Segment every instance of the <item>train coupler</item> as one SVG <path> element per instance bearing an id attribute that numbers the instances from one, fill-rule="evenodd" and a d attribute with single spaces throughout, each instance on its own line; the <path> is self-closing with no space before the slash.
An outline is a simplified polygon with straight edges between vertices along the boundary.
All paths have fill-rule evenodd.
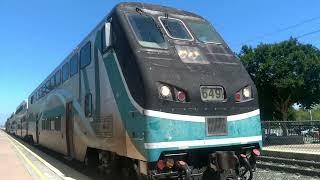
<path id="1" fill-rule="evenodd" d="M 237 168 L 239 163 L 239 159 L 236 155 L 234 151 L 217 151 L 217 152 L 210 154 L 209 158 L 210 160 L 210 167 L 216 171 L 222 171 L 231 169 L 235 169 Z"/>
<path id="2" fill-rule="evenodd" d="M 217 151 L 217 152 L 210 154 L 209 157 L 210 162 L 208 167 L 206 171 L 204 172 L 203 179 L 238 179 L 238 174 L 239 174 L 237 170 L 239 167 L 239 159 L 237 155 L 236 155 L 234 151 Z"/>

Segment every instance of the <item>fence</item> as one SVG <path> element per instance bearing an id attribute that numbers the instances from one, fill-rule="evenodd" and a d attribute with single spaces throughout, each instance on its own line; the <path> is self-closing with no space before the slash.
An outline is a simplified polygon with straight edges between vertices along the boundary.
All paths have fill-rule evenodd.
<path id="1" fill-rule="evenodd" d="M 282 150 L 294 152 L 303 152 L 320 153 L 320 121 L 263 121 L 262 124 L 263 144 L 265 148 L 270 149 L 275 148 Z"/>

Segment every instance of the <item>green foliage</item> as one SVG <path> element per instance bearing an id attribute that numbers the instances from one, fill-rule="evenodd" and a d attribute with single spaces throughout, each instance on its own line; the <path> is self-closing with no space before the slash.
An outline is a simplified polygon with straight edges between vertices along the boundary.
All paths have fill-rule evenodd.
<path id="1" fill-rule="evenodd" d="M 298 109 L 300 110 L 296 110 L 294 113 L 294 120 L 300 121 L 311 120 L 309 111 L 307 111 L 302 109 Z"/>
<path id="2" fill-rule="evenodd" d="M 295 102 L 308 109 L 313 105 L 320 102 L 320 50 L 311 45 L 300 44 L 296 39 L 290 38 L 289 40 L 274 44 L 261 44 L 254 48 L 247 46 L 243 46 L 239 55 L 240 59 L 254 81 L 257 87 L 259 94 L 259 100 L 261 112 L 263 120 L 280 119 L 287 120 L 290 114 L 289 110 Z"/>
<path id="3" fill-rule="evenodd" d="M 296 110 L 293 110 L 292 115 L 293 115 L 292 118 L 288 118 L 291 120 L 303 121 L 307 120 L 311 120 L 311 114 L 312 116 L 312 120 L 320 120 L 320 109 L 310 109 L 312 110 L 304 109 L 300 109 Z"/>
<path id="4" fill-rule="evenodd" d="M 312 111 L 313 120 L 320 120 L 320 110 L 315 110 L 317 111 Z"/>

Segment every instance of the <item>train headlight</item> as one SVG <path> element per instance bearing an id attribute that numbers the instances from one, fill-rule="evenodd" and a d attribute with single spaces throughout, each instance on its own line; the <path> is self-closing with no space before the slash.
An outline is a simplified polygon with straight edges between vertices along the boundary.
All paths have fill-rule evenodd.
<path id="1" fill-rule="evenodd" d="M 179 51 L 178 50 L 178 54 L 180 58 L 186 58 L 188 55 L 188 51 L 184 49 L 183 49 Z"/>
<path id="2" fill-rule="evenodd" d="M 158 89 L 159 98 L 164 100 L 180 102 L 182 103 L 187 102 L 187 92 L 184 90 L 183 90 L 180 88 L 167 84 L 161 83 L 163 82 L 159 82 L 157 83 Z"/>
<path id="3" fill-rule="evenodd" d="M 243 102 L 248 101 L 252 99 L 253 99 L 252 93 L 252 89 L 251 86 L 247 86 L 243 88 L 235 94 L 235 101 L 238 102 Z"/>
<path id="4" fill-rule="evenodd" d="M 207 61 L 206 57 L 202 55 L 202 54 L 199 49 L 199 48 L 196 47 L 184 46 L 177 45 L 175 46 L 178 54 L 181 60 L 185 63 L 194 63 L 205 64 L 209 64 L 209 61 Z"/>
<path id="5" fill-rule="evenodd" d="M 165 85 L 164 85 L 160 87 L 160 93 L 162 97 L 169 97 L 171 95 L 171 91 L 169 87 Z"/>
<path id="6" fill-rule="evenodd" d="M 243 94 L 244 98 L 251 98 L 251 93 L 252 95 L 251 91 L 251 87 L 249 85 L 247 88 L 246 86 L 243 90 Z"/>

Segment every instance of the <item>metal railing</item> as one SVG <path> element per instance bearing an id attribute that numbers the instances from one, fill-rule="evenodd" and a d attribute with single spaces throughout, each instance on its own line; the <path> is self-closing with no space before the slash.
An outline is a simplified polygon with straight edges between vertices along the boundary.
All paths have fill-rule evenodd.
<path id="1" fill-rule="evenodd" d="M 313 152 L 317 151 L 320 155 L 320 121 L 316 120 L 318 121 L 263 121 L 262 123 L 263 145 L 267 148 L 271 146 L 275 147 L 282 148 L 292 149 L 292 151 L 300 151 Z"/>
<path id="2" fill-rule="evenodd" d="M 257 161 L 258 167 L 263 169 L 265 168 L 274 170 L 285 171 L 291 173 L 299 173 L 304 175 L 313 176 L 320 176 L 320 129 L 320 121 L 316 120 L 310 121 L 262 121 L 263 147 L 263 156 L 260 156 Z"/>

